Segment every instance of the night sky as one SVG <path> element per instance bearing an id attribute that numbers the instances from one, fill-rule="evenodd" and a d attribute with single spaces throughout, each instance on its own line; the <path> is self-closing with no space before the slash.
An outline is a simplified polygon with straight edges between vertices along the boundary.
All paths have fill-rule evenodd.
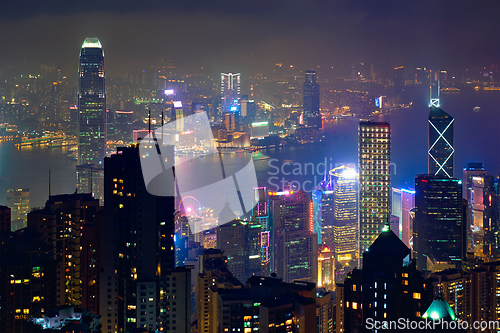
<path id="1" fill-rule="evenodd" d="M 170 59 L 180 66 L 193 67 L 226 65 L 237 67 L 252 58 L 257 66 L 279 62 L 294 64 L 304 67 L 341 65 L 359 61 L 394 63 L 419 66 L 439 66 L 443 68 L 484 66 L 498 63 L 500 52 L 500 1 L 324 1 L 203 1 L 2 1 L 0 3 L 0 70 L 23 61 L 51 62 L 68 65 L 76 61 L 82 41 L 88 36 L 99 37 L 104 47 L 108 64 L 150 64 L 161 59 Z"/>

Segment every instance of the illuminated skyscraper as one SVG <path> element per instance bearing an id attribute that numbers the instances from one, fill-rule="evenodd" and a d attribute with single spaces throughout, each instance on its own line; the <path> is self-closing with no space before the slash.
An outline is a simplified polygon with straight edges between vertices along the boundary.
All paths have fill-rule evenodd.
<path id="1" fill-rule="evenodd" d="M 305 81 L 303 87 L 303 97 L 304 119 L 304 123 L 309 126 L 321 127 L 320 102 L 320 87 L 316 80 L 316 71 L 305 71 Z"/>
<path id="2" fill-rule="evenodd" d="M 356 258 L 357 242 L 357 229 L 358 215 L 357 211 L 358 207 L 356 181 L 356 172 L 353 166 L 347 165 L 342 165 L 330 171 L 332 177 L 334 200 L 334 246 L 335 260 L 346 262 Z"/>
<path id="3" fill-rule="evenodd" d="M 222 113 L 229 112 L 239 112 L 240 94 L 240 73 L 221 73 L 221 97 Z"/>
<path id="4" fill-rule="evenodd" d="M 105 82 L 104 53 L 100 41 L 96 38 L 86 38 L 83 42 L 79 60 L 78 97 L 78 151 L 77 186 L 79 191 L 87 193 L 93 192 L 94 196 L 102 201 L 103 195 L 103 178 L 102 169 L 106 152 L 106 95 Z"/>
<path id="5" fill-rule="evenodd" d="M 359 200 L 360 236 L 359 258 L 361 259 L 365 250 L 371 245 L 381 232 L 390 215 L 390 127 L 388 123 L 380 122 L 360 122 L 359 127 L 358 163 L 359 173 Z"/>
<path id="6" fill-rule="evenodd" d="M 401 227 L 400 225 L 401 233 L 401 239 L 407 247 L 410 247 L 410 239 L 412 235 L 413 229 L 410 212 L 415 206 L 415 189 L 406 189 L 402 188 L 402 199 L 401 204 L 402 208 Z"/>
<path id="7" fill-rule="evenodd" d="M 452 179 L 454 175 L 454 118 L 448 114 L 439 107 L 439 99 L 435 104 L 431 104 L 428 122 L 429 122 L 428 133 L 429 136 L 428 141 L 429 146 L 428 153 L 428 173 L 434 175 L 441 175 Z"/>
<path id="8" fill-rule="evenodd" d="M 420 270 L 426 269 L 428 261 L 443 262 L 449 262 L 458 265 L 461 261 L 463 255 L 462 251 L 466 243 L 466 232 L 464 227 L 462 201 L 462 181 L 444 176 L 424 175 L 420 175 L 415 178 L 415 216 L 413 234 L 413 241 L 417 262 L 417 268 Z"/>
<path id="9" fill-rule="evenodd" d="M 289 282 L 296 280 L 310 281 L 316 283 L 317 275 L 317 252 L 318 246 L 317 235 L 313 230 L 313 204 L 308 193 L 301 191 L 286 190 L 279 192 L 269 192 L 272 212 L 272 221 L 275 235 L 271 235 L 273 244 L 274 255 L 271 270 L 277 273 L 278 277 L 282 277 L 284 281 Z"/>
<path id="10" fill-rule="evenodd" d="M 15 231 L 27 227 L 27 215 L 30 209 L 30 189 L 9 189 L 7 192 L 7 198 L 6 196 L 7 205 L 11 210 L 11 231 Z"/>

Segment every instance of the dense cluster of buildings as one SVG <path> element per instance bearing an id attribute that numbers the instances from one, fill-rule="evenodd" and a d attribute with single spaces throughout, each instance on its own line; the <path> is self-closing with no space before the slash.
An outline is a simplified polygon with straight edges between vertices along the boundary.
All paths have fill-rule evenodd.
<path id="1" fill-rule="evenodd" d="M 500 189 L 498 177 L 489 175 L 481 163 L 471 163 L 463 171 L 463 179 L 454 178 L 454 120 L 434 99 L 429 116 L 428 174 L 416 175 L 414 188 L 391 188 L 391 129 L 388 123 L 360 121 L 358 136 L 358 166 L 343 164 L 325 172 L 324 178 L 310 193 L 288 185 L 278 191 L 255 187 L 252 208 L 245 214 L 237 214 L 227 202 L 222 212 L 201 212 L 196 218 L 231 222 L 199 232 L 190 226 L 192 206 L 181 205 L 184 198 L 155 196 L 149 192 L 143 178 L 140 152 L 137 142 L 107 152 L 107 136 L 129 131 L 134 113 L 107 110 L 104 53 L 98 38 L 86 38 L 80 53 L 76 134 L 78 144 L 77 189 L 74 194 L 50 195 L 44 207 L 29 211 L 29 189 L 9 190 L 7 206 L 0 206 L 0 320 L 6 332 L 22 332 L 34 327 L 71 329 L 75 332 L 184 332 L 204 333 L 227 332 L 378 332 L 367 326 L 367 319 L 383 322 L 404 318 L 415 321 L 444 319 L 451 322 L 500 321 L 500 259 L 498 251 L 500 238 Z M 147 122 L 134 139 L 139 141 L 161 124 L 205 111 L 213 123 L 214 138 L 222 144 L 240 141 L 261 140 L 273 135 L 274 117 L 268 111 L 275 107 L 252 100 L 255 87 L 251 84 L 250 95 L 241 95 L 241 73 L 221 73 L 219 108 L 212 109 L 215 103 L 184 97 L 185 83 L 181 78 L 163 77 L 161 102 L 145 101 L 149 106 Z M 306 71 L 303 86 L 303 110 L 293 123 L 300 141 L 315 141 L 321 131 L 320 90 L 315 71 Z M 403 99 L 405 83 L 403 66 L 394 69 L 394 89 Z"/>

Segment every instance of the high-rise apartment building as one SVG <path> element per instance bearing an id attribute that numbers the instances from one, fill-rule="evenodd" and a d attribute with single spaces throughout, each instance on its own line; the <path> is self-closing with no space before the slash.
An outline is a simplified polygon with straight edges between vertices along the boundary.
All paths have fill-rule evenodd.
<path id="1" fill-rule="evenodd" d="M 233 112 L 239 115 L 240 109 L 240 93 L 241 95 L 240 86 L 240 73 L 221 73 L 221 97 L 222 113 Z"/>
<path id="2" fill-rule="evenodd" d="M 466 243 L 466 232 L 463 219 L 464 217 L 462 203 L 462 182 L 463 181 L 445 176 L 423 175 L 418 175 L 415 179 L 415 216 L 413 232 L 413 247 L 416 254 L 417 266 L 419 270 L 423 270 L 427 268 L 429 262 L 447 262 L 459 265 L 463 256 L 463 250 Z"/>
<path id="3" fill-rule="evenodd" d="M 107 125 L 106 116 L 106 95 L 105 82 L 104 53 L 100 41 L 96 38 L 86 38 L 83 43 L 81 48 L 79 61 L 78 93 L 78 153 L 77 186 L 80 192 L 91 193 L 102 202 L 103 194 L 103 175 L 102 171 L 105 155 L 106 157 L 106 129 Z"/>
<path id="4" fill-rule="evenodd" d="M 103 333 L 126 331 L 138 329 L 158 330 L 166 326 L 160 314 L 168 315 L 173 307 L 166 305 L 166 292 L 169 283 L 165 279 L 169 271 L 175 268 L 175 255 L 173 238 L 174 232 L 174 197 L 155 196 L 147 192 L 142 173 L 138 146 L 118 148 L 118 152 L 105 159 L 105 196 L 106 204 L 104 209 L 105 217 L 104 230 L 107 240 L 104 245 L 104 265 L 101 275 L 100 310 Z"/>
<path id="5" fill-rule="evenodd" d="M 500 319 L 500 296 L 498 292 L 500 289 L 500 261 L 485 263 L 480 263 L 476 268 L 466 271 L 455 269 L 451 269 L 431 274 L 434 281 L 435 289 L 441 290 L 443 298 L 447 301 L 460 320 L 467 322 L 470 328 L 473 328 L 473 323 L 481 321 L 486 322 L 498 322 Z M 476 333 L 485 332 L 478 327 L 469 331 Z"/>
<path id="6" fill-rule="evenodd" d="M 310 197 L 307 192 L 288 190 L 277 192 L 268 192 L 270 195 L 270 203 L 273 227 L 274 232 L 272 238 L 272 248 L 274 252 L 273 256 L 272 271 L 274 272 L 286 282 L 290 282 L 294 280 L 300 280 L 312 282 L 316 282 L 317 276 L 317 264 L 318 244 L 317 235 L 313 230 L 313 204 Z"/>
<path id="7" fill-rule="evenodd" d="M 82 252 L 88 252 L 92 246 L 87 246 L 93 244 L 97 255 L 101 252 L 96 243 L 89 240 L 99 238 L 88 234 L 87 225 L 96 223 L 96 214 L 99 209 L 99 202 L 87 193 L 70 194 L 50 196 L 43 209 L 34 210 L 28 214 L 28 227 L 35 229 L 42 234 L 45 243 L 51 245 L 53 257 L 57 263 L 56 269 L 57 277 L 55 292 L 57 299 L 57 305 L 68 305 L 81 306 L 89 304 L 96 295 L 95 293 L 83 295 L 84 286 L 99 281 L 99 260 L 90 262 L 87 254 L 83 256 L 88 260 L 82 261 Z M 97 265 L 97 269 L 91 270 L 83 265 Z M 86 242 L 82 245 L 83 231 L 87 232 L 85 236 Z M 86 277 L 82 273 L 88 274 Z M 88 310 L 97 310 L 93 308 Z"/>
<path id="8" fill-rule="evenodd" d="M 391 180 L 390 173 L 390 127 L 388 123 L 374 122 L 360 122 L 359 127 L 359 140 L 358 151 L 359 185 L 358 189 L 359 193 L 359 258 L 361 259 L 366 249 L 370 246 L 380 233 L 383 227 L 390 216 L 390 184 Z"/>
<path id="9" fill-rule="evenodd" d="M 27 215 L 29 211 L 30 207 L 30 189 L 7 189 L 7 195 L 6 199 L 7 205 L 11 210 L 11 230 L 14 231 L 27 227 Z"/>
<path id="10" fill-rule="evenodd" d="M 321 127 L 320 102 L 320 87 L 316 80 L 316 71 L 311 70 L 305 72 L 305 80 L 303 86 L 303 106 L 304 110 L 303 117 L 304 123 L 309 126 Z"/>
<path id="11" fill-rule="evenodd" d="M 243 284 L 238 281 L 227 268 L 226 258 L 221 250 L 217 249 L 208 249 L 203 252 L 202 273 L 198 274 L 197 281 L 195 303 L 196 309 L 197 333 L 207 333 L 218 332 L 217 322 L 218 312 L 218 289 L 239 289 L 243 288 Z"/>
<path id="12" fill-rule="evenodd" d="M 428 174 L 445 176 L 449 178 L 454 178 L 454 118 L 440 108 L 441 107 L 431 106 L 428 120 L 429 124 L 428 129 Z"/>

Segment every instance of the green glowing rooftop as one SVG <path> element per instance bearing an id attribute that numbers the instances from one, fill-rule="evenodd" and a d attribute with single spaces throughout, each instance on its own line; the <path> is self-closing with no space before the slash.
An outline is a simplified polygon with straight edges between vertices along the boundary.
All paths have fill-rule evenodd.
<path id="1" fill-rule="evenodd" d="M 98 38 L 88 37 L 83 41 L 82 48 L 102 48 L 102 46 Z"/>
<path id="2" fill-rule="evenodd" d="M 450 305 L 442 298 L 438 298 L 433 301 L 427 310 L 421 318 L 427 319 L 426 318 L 434 320 L 447 319 L 456 320 L 456 316 Z"/>

